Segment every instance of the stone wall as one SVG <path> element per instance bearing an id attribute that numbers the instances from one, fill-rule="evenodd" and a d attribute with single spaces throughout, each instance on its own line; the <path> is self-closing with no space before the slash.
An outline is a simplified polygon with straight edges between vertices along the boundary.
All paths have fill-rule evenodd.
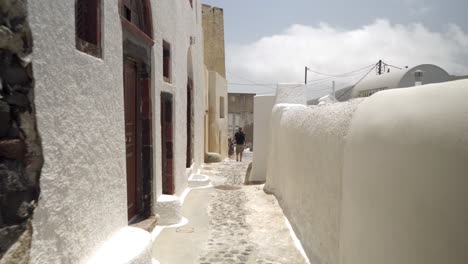
<path id="1" fill-rule="evenodd" d="M 31 63 L 32 45 L 32 39 L 27 18 L 27 1 L 0 0 L 0 209 L 0 263 L 28 263 L 32 232 L 31 219 L 39 197 L 39 178 L 43 161 L 40 141 L 36 127 L 34 97 L 34 84 L 33 71 Z"/>
<path id="2" fill-rule="evenodd" d="M 225 56 L 224 29 L 224 16 L 223 9 L 217 7 L 213 7 L 206 5 L 202 5 L 202 20 L 204 43 L 204 61 L 209 71 L 213 71 L 217 72 L 226 79 Z"/>

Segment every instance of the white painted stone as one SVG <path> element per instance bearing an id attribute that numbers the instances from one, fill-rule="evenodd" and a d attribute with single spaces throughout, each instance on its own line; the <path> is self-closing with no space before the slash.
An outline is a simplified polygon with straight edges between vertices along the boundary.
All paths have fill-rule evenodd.
<path id="1" fill-rule="evenodd" d="M 252 172 L 250 177 L 250 181 L 266 181 L 266 172 L 268 156 L 268 150 L 270 143 L 269 139 L 270 137 L 270 121 L 272 110 L 275 100 L 275 96 L 254 96 L 254 137 L 255 139 L 252 168 Z"/>
<path id="2" fill-rule="evenodd" d="M 195 188 L 202 187 L 210 185 L 211 182 L 210 181 L 209 176 L 200 174 L 194 174 L 189 177 L 189 187 L 191 188 Z"/>
<path id="3" fill-rule="evenodd" d="M 179 223 L 182 219 L 182 213 L 181 211 L 182 205 L 181 201 L 178 196 L 172 195 L 161 195 L 158 199 L 156 206 L 156 210 L 160 217 L 158 220 L 158 225 L 170 225 Z"/>
<path id="4" fill-rule="evenodd" d="M 280 104 L 284 103 L 297 104 L 306 105 L 307 103 L 306 96 L 305 92 L 306 86 L 305 84 L 278 84 L 277 86 L 276 95 L 276 99 L 275 104 Z"/>
<path id="5" fill-rule="evenodd" d="M 28 2 L 29 19 L 34 41 L 33 61 L 38 129 L 41 136 L 45 162 L 41 177 L 41 197 L 33 219 L 33 238 L 31 250 L 31 263 L 85 263 L 103 244 L 128 225 L 127 210 L 126 166 L 122 61 L 122 32 L 117 0 L 103 0 L 102 19 L 103 58 L 99 59 L 77 51 L 75 47 L 75 1 L 70 0 L 62 1 L 45 0 Z M 201 26 L 201 2 L 195 0 L 193 9 L 188 1 L 169 1 L 157 0 L 151 2 L 155 45 L 152 49 L 153 70 L 152 75 L 153 128 L 154 156 L 153 213 L 158 215 L 157 199 L 162 195 L 161 160 L 161 147 L 160 104 L 160 92 L 164 91 L 172 93 L 174 101 L 174 173 L 176 194 L 180 195 L 188 186 L 186 171 L 186 96 L 187 76 L 192 75 L 194 82 L 194 160 L 193 171 L 197 171 L 203 161 L 203 110 L 204 105 L 203 46 Z M 170 41 L 172 52 L 172 84 L 163 82 L 162 40 Z M 190 45 L 191 36 L 195 37 L 195 44 Z M 181 213 L 175 209 L 174 215 Z"/>
<path id="6" fill-rule="evenodd" d="M 111 263 L 115 264 L 140 263 L 149 263 L 151 259 L 151 250 L 152 242 L 150 233 L 142 229 L 133 227 L 125 227 L 112 237 L 97 251 L 96 255 L 92 257 L 88 264 L 94 264 Z"/>
<path id="7" fill-rule="evenodd" d="M 451 82 L 380 92 L 368 98 L 356 111 L 348 137 L 345 149 L 342 233 L 340 250 L 341 264 L 389 264 L 400 263 L 423 264 L 437 264 L 442 263 L 461 264 L 468 263 L 468 202 L 468 105 L 466 101 L 468 97 L 468 80 Z"/>
<path id="8" fill-rule="evenodd" d="M 267 169 L 267 178 L 265 190 L 275 195 L 294 229 L 312 263 L 338 263 L 339 237 L 341 209 L 341 200 L 343 168 L 343 153 L 346 135 L 354 112 L 361 100 L 350 102 L 317 106 L 310 106 L 287 104 L 279 104 L 274 106 L 271 120 L 271 134 L 269 146 Z M 256 151 L 255 155 L 262 154 Z"/>

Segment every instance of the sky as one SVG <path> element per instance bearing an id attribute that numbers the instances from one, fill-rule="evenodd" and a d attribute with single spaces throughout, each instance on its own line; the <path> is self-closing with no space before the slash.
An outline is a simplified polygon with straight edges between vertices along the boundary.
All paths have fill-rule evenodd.
<path id="1" fill-rule="evenodd" d="M 435 64 L 456 75 L 468 75 L 468 0 L 393 0 L 389 1 L 351 0 L 330 0 L 326 1 L 304 0 L 202 0 L 206 4 L 224 8 L 227 79 L 229 92 L 249 92 L 262 94 L 274 92 L 277 83 L 303 83 L 305 66 L 316 72 L 333 75 L 351 72 L 351 74 L 338 78 L 330 78 L 326 75 L 308 72 L 309 85 L 307 89 L 309 98 L 314 98 L 329 93 L 334 79 L 337 89 L 346 87 L 355 83 L 368 73 L 375 74 L 370 68 L 380 59 L 389 64 L 397 67 L 414 66 L 425 63 Z"/>

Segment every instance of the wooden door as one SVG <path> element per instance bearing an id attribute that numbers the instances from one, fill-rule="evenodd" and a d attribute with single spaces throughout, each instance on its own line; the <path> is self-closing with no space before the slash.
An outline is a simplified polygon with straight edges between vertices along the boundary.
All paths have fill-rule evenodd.
<path id="1" fill-rule="evenodd" d="M 137 143 L 137 121 L 136 116 L 137 112 L 136 105 L 137 72 L 137 66 L 135 62 L 128 59 L 124 59 L 124 95 L 125 117 L 125 129 L 126 151 L 127 181 L 127 195 L 128 217 L 129 220 L 137 214 Z"/>
<path id="2" fill-rule="evenodd" d="M 173 108 L 172 95 L 167 93 L 161 93 L 161 100 L 161 139 L 162 147 L 161 145 L 162 155 L 162 180 L 163 194 L 171 195 L 174 194 L 174 190 L 173 165 Z"/>
<path id="3" fill-rule="evenodd" d="M 193 101 L 193 82 L 189 77 L 187 87 L 187 138 L 186 159 L 186 167 L 189 168 L 191 167 L 193 160 L 193 105 L 192 107 Z"/>

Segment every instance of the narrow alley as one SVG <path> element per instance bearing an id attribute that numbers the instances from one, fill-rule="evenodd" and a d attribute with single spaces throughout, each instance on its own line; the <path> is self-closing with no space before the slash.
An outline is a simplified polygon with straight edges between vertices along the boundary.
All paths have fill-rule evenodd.
<path id="1" fill-rule="evenodd" d="M 285 217 L 274 196 L 266 194 L 263 190 L 263 185 L 243 185 L 247 169 L 253 154 L 247 152 L 243 162 L 236 162 L 232 160 L 226 160 L 219 163 L 205 164 L 202 170 L 203 174 L 210 176 L 212 186 L 192 189 L 186 198 L 182 211 L 185 218 L 185 225 L 177 225 L 164 228 L 154 243 L 153 258 L 158 260 L 162 264 L 169 263 L 180 264 L 195 263 L 200 264 L 223 263 L 254 263 L 263 264 L 272 263 L 297 264 L 308 263 L 295 245 L 295 241 L 292 237 Z"/>

